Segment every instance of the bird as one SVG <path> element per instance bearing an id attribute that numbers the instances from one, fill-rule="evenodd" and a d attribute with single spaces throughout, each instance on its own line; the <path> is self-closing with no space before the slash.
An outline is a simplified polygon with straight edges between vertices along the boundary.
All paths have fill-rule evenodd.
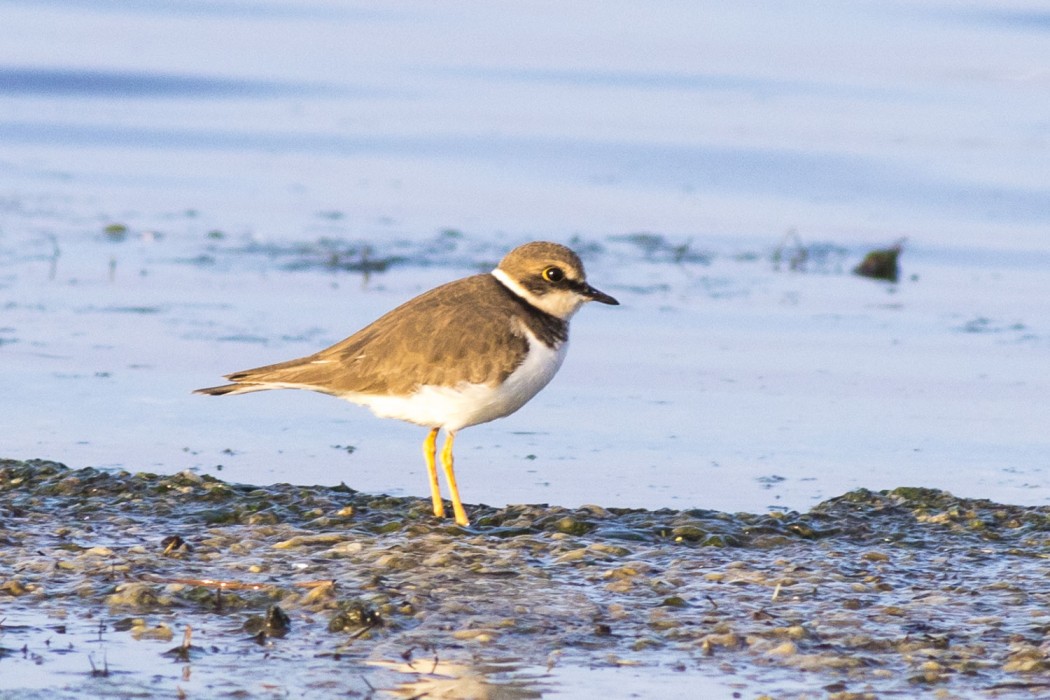
<path id="1" fill-rule="evenodd" d="M 409 300 L 343 340 L 312 355 L 225 375 L 230 384 L 198 389 L 194 393 L 209 395 L 239 394 L 272 389 L 305 389 L 331 395 L 369 408 L 377 417 L 398 419 L 429 428 L 423 447 L 435 517 L 446 517 L 436 468 L 438 431 L 446 431 L 440 458 L 457 525 L 467 527 L 470 523 L 461 500 L 454 472 L 453 444 L 459 430 L 507 416 L 522 407 L 552 380 L 567 354 L 569 321 L 585 302 L 619 305 L 618 300 L 588 284 L 581 259 L 568 246 L 537 240 L 512 249 L 493 270 L 446 283 Z"/>

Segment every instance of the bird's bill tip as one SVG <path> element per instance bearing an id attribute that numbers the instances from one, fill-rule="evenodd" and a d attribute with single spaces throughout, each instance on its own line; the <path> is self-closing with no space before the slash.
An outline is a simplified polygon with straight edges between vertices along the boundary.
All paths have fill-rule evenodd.
<path id="1" fill-rule="evenodd" d="M 587 284 L 584 290 L 584 295 L 590 300 L 610 305 L 619 305 L 619 302 L 613 297 Z"/>

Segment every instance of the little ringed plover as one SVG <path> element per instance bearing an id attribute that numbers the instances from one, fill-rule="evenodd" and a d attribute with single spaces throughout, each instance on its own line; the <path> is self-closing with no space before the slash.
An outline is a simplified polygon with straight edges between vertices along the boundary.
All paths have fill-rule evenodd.
<path id="1" fill-rule="evenodd" d="M 569 320 L 582 304 L 591 300 L 616 306 L 618 301 L 588 284 L 580 258 L 564 245 L 534 241 L 511 250 L 491 273 L 479 274 L 445 284 L 408 301 L 346 339 L 310 356 L 226 375 L 231 384 L 199 389 L 195 393 L 214 395 L 236 394 L 271 389 L 306 389 L 325 393 L 368 407 L 377 417 L 402 419 L 431 429 L 423 444 L 435 517 L 445 517 L 435 462 L 439 429 L 447 431 L 440 457 L 451 496 L 456 522 L 464 527 L 470 524 L 461 502 L 453 470 L 453 443 L 458 430 L 506 416 L 520 408 L 549 383 L 561 365 L 567 350 Z"/>

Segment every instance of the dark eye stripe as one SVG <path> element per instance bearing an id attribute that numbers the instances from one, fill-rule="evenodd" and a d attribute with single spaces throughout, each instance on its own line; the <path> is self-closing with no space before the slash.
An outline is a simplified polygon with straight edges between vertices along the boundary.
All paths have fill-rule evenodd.
<path id="1" fill-rule="evenodd" d="M 578 293 L 583 294 L 589 289 L 589 285 L 584 282 L 576 280 L 566 280 L 565 284 L 572 290 Z"/>

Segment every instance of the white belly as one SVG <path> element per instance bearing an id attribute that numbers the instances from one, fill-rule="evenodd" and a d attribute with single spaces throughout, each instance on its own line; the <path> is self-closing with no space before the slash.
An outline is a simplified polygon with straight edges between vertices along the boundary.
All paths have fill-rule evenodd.
<path id="1" fill-rule="evenodd" d="M 552 349 L 529 335 L 529 352 L 524 362 L 500 385 L 462 383 L 454 387 L 426 385 L 412 394 L 401 396 L 385 396 L 361 394 L 348 394 L 341 397 L 367 407 L 377 416 L 402 420 L 428 427 L 439 427 L 453 431 L 490 421 L 510 414 L 519 409 L 548 384 L 560 367 L 567 351 L 568 342 L 564 342 Z"/>

